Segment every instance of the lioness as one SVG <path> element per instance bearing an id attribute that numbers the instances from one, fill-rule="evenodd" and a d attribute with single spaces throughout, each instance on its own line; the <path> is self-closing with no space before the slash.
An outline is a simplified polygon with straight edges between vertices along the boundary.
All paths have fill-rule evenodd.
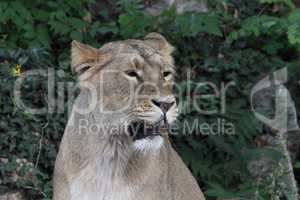
<path id="1" fill-rule="evenodd" d="M 62 141 L 56 162 L 54 176 L 54 200 L 190 200 L 204 200 L 204 197 L 195 180 L 176 152 L 172 148 L 167 135 L 168 125 L 173 123 L 177 116 L 178 111 L 172 89 L 174 69 L 171 54 L 173 48 L 168 43 L 164 37 L 157 33 L 150 33 L 142 40 L 130 40 L 111 42 L 98 49 L 76 42 L 72 42 L 71 59 L 72 70 L 77 73 L 81 90 L 74 104 Z"/>

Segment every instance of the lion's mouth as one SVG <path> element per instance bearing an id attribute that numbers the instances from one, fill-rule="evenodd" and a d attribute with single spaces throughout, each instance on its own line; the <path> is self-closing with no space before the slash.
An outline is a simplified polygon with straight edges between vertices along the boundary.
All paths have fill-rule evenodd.
<path id="1" fill-rule="evenodd" d="M 144 121 L 138 121 L 131 123 L 128 127 L 128 131 L 130 135 L 131 136 L 132 136 L 134 141 L 146 138 L 153 138 L 156 136 L 161 136 L 163 131 L 167 129 L 167 125 L 164 120 L 160 120 L 154 124 L 150 124 Z"/>

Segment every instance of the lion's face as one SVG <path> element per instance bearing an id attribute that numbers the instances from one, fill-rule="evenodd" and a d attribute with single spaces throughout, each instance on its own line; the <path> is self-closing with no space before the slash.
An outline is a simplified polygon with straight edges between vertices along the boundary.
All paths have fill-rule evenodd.
<path id="1" fill-rule="evenodd" d="M 127 124 L 129 133 L 128 135 L 133 138 L 134 146 L 138 149 L 159 148 L 163 142 L 163 137 L 161 137 L 164 128 L 175 121 L 178 111 L 172 90 L 174 79 L 174 71 L 173 62 L 170 54 L 172 48 L 161 35 L 155 33 L 151 33 L 143 40 L 130 40 L 108 43 L 99 49 L 95 49 L 77 42 L 73 43 L 72 52 L 72 67 L 75 72 L 85 71 L 79 75 L 80 84 L 84 87 L 90 88 L 93 87 L 97 94 L 97 103 L 102 113 L 108 114 L 112 114 L 123 118 L 123 122 Z"/>

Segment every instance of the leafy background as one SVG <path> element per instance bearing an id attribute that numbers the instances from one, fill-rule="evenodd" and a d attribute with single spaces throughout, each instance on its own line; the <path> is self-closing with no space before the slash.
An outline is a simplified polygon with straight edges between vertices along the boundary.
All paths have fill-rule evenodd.
<path id="1" fill-rule="evenodd" d="M 255 0 L 251 1 L 235 0 L 208 0 L 209 11 L 205 13 L 192 13 L 176 14 L 174 6 L 165 10 L 158 16 L 152 16 L 142 11 L 143 7 L 147 1 L 138 1 L 122 0 L 118 1 L 72 0 L 48 1 L 36 0 L 1 0 L 0 5 L 0 129 L 0 193 L 14 189 L 24 190 L 30 199 L 52 199 L 52 176 L 55 159 L 68 116 L 67 108 L 69 104 L 65 104 L 64 113 L 51 112 L 41 115 L 32 115 L 17 108 L 12 91 L 19 74 L 31 69 L 55 69 L 55 82 L 68 82 L 70 88 L 75 80 L 70 71 L 70 44 L 73 39 L 98 47 L 109 41 L 130 38 L 141 38 L 149 32 L 155 31 L 163 34 L 176 48 L 175 55 L 177 70 L 177 79 L 185 98 L 180 101 L 181 119 L 196 120 L 213 123 L 219 118 L 235 124 L 237 134 L 230 136 L 223 135 L 217 136 L 204 134 L 196 130 L 189 136 L 179 135 L 173 136 L 173 143 L 198 180 L 208 199 L 243 197 L 253 199 L 254 194 L 261 199 L 271 199 L 275 189 L 271 182 L 257 183 L 248 170 L 249 162 L 263 155 L 273 159 L 277 158 L 271 153 L 264 150 L 257 141 L 258 137 L 269 132 L 256 120 L 250 109 L 249 98 L 249 90 L 263 77 L 280 68 L 287 67 L 289 72 L 289 81 L 287 85 L 295 101 L 299 113 L 300 106 L 299 82 L 300 74 L 299 64 L 300 40 L 300 11 L 297 7 L 297 2 L 290 0 Z M 219 85 L 233 81 L 239 86 L 230 88 L 227 93 L 226 112 L 213 115 L 201 115 L 189 107 L 188 98 L 196 98 L 193 94 L 193 84 L 202 81 L 211 81 Z M 39 77 L 27 78 L 22 88 L 22 99 L 33 107 L 42 107 L 47 104 L 47 79 Z M 199 99 L 201 107 L 208 109 L 220 108 L 220 99 Z M 74 95 L 67 99 L 69 94 L 55 92 L 56 97 L 72 103 Z M 293 167 L 299 183 L 300 165 L 299 154 Z M 201 94 L 209 93 L 211 89 L 202 87 Z M 191 77 L 191 81 L 186 81 L 187 77 Z M 185 124 L 179 124 L 183 128 Z"/>

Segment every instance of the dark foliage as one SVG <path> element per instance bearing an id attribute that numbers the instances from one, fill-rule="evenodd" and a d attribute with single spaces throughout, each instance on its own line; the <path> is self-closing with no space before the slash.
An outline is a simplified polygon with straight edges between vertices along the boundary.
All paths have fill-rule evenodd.
<path id="1" fill-rule="evenodd" d="M 108 1 L 78 0 L 49 1 L 23 0 L 19 1 L 3 0 L 0 3 L 0 150 L 0 193 L 13 189 L 24 189 L 31 199 L 52 199 L 52 173 L 59 144 L 68 116 L 68 109 L 75 94 L 53 92 L 56 98 L 68 102 L 61 109 L 62 113 L 55 112 L 58 108 L 47 107 L 48 114 L 32 114 L 24 112 L 16 105 L 13 92 L 15 82 L 19 75 L 31 69 L 40 69 L 50 73 L 55 73 L 55 90 L 61 82 L 65 88 L 74 86 L 74 79 L 69 68 L 69 52 L 71 40 L 77 40 L 98 47 L 109 41 L 128 38 L 142 38 L 146 33 L 154 31 L 162 33 L 176 49 L 174 54 L 177 68 L 177 79 L 180 88 L 176 88 L 180 105 L 180 120 L 181 134 L 172 136 L 174 144 L 187 164 L 198 179 L 201 186 L 209 199 L 238 197 L 253 198 L 254 193 L 261 199 L 272 199 L 271 184 L 267 182 L 261 183 L 255 182 L 249 171 L 248 166 L 251 161 L 265 156 L 272 160 L 278 159 L 278 153 L 262 147 L 257 138 L 263 134 L 267 134 L 261 123 L 256 119 L 251 110 L 249 96 L 251 88 L 260 80 L 278 69 L 287 67 L 289 74 L 289 81 L 287 85 L 299 111 L 300 107 L 300 89 L 298 84 L 300 75 L 299 59 L 300 29 L 300 12 L 295 6 L 292 0 L 258 0 L 254 1 L 226 0 L 208 1 L 209 13 L 188 13 L 177 15 L 173 6 L 157 16 L 151 16 L 142 12 L 143 2 L 123 0 L 113 3 Z M 48 99 L 47 77 L 31 76 L 22 85 L 22 98 L 27 105 L 36 108 L 42 108 L 49 104 Z M 226 111 L 222 105 L 222 98 L 204 96 L 214 92 L 210 86 L 195 88 L 195 83 L 207 81 L 215 83 L 220 91 L 223 83 L 236 83 L 226 90 Z M 200 123 L 207 123 L 213 127 L 208 133 L 195 127 L 191 135 L 182 134 L 187 127 L 191 128 L 195 118 Z M 192 108 L 191 101 L 197 101 L 202 109 L 218 111 L 214 114 L 200 114 Z M 232 135 L 225 134 L 218 130 L 219 124 L 224 125 L 233 124 L 236 132 Z M 299 174 L 300 166 L 299 155 L 295 165 L 295 172 Z"/>

